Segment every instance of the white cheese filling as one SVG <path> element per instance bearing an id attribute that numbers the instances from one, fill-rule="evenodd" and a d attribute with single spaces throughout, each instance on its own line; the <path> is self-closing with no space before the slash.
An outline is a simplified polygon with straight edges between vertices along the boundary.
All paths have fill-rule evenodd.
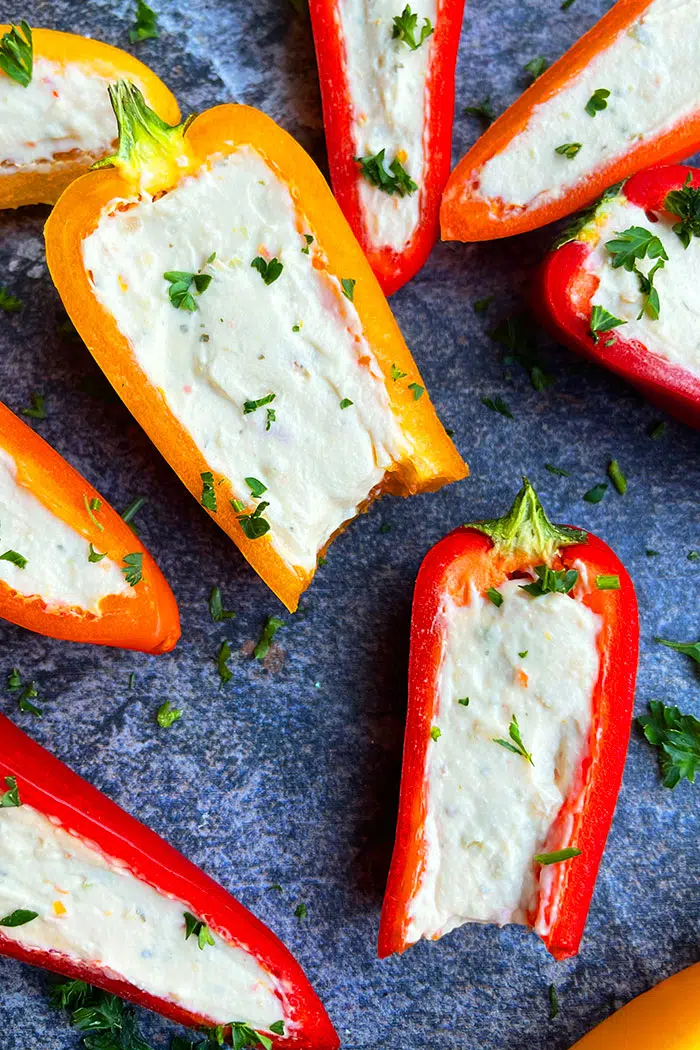
<path id="1" fill-rule="evenodd" d="M 433 723 L 442 735 L 429 741 L 426 780 L 425 869 L 410 908 L 409 941 L 440 936 L 465 923 L 526 923 L 535 909 L 538 887 L 533 856 L 544 847 L 548 832 L 573 784 L 586 749 L 590 730 L 592 697 L 599 670 L 597 639 L 600 618 L 580 602 L 566 595 L 552 593 L 534 598 L 521 589 L 522 580 L 512 580 L 497 588 L 504 601 L 499 609 L 472 588 L 468 605 L 459 605 L 448 596 L 441 612 L 444 640 L 438 684 L 438 709 Z M 531 753 L 534 765 L 495 742 L 496 738 L 508 740 L 512 715 L 516 715 L 524 748 Z"/>
<path id="2" fill-rule="evenodd" d="M 561 90 L 535 108 L 526 127 L 501 152 L 486 162 L 479 175 L 479 196 L 490 199 L 499 198 L 509 204 L 532 207 L 560 196 L 600 167 L 624 155 L 633 145 L 666 131 L 697 110 L 700 97 L 700 45 L 698 41 L 699 0 L 653 0 L 645 12 Z M 606 108 L 590 116 L 584 107 L 599 88 L 610 92 Z M 570 159 L 554 152 L 560 145 L 581 143 L 580 151 Z"/>
<path id="3" fill-rule="evenodd" d="M 16 462 L 6 451 L 0 448 L 0 556 L 11 550 L 26 560 L 24 568 L 4 558 L 0 558 L 0 580 L 25 597 L 38 596 L 50 607 L 75 607 L 99 616 L 101 600 L 110 595 L 128 595 L 133 593 L 118 565 L 107 556 L 98 562 L 89 562 L 89 543 L 83 537 L 50 511 L 33 493 L 18 481 Z"/>
<path id="4" fill-rule="evenodd" d="M 255 149 L 245 146 L 180 184 L 157 200 L 144 199 L 127 210 L 105 212 L 83 246 L 85 266 L 90 271 L 97 296 L 132 345 L 135 359 L 196 443 L 213 471 L 229 479 L 235 495 L 252 505 L 247 477 L 262 482 L 271 542 L 287 563 L 312 572 L 320 549 L 343 523 L 351 518 L 395 461 L 407 452 L 407 444 L 392 413 L 384 380 L 353 303 L 343 293 L 339 279 L 314 265 L 318 241 L 308 246 L 304 236 L 317 237 L 296 205 L 288 187 Z M 217 257 L 207 268 L 214 280 L 197 299 L 195 313 L 172 306 L 164 271 L 198 271 L 215 251 Z M 282 273 L 269 286 L 251 263 L 259 255 L 282 262 Z M 274 394 L 275 400 L 246 414 L 244 404 Z"/>
<path id="5" fill-rule="evenodd" d="M 424 129 L 426 118 L 426 85 L 433 37 L 428 37 L 414 52 L 401 39 L 393 39 L 394 16 L 401 14 L 405 5 L 394 0 L 339 0 L 338 11 L 345 45 L 346 75 L 353 106 L 352 123 L 353 149 L 356 157 L 373 156 L 385 148 L 385 167 L 389 166 L 398 155 L 402 165 L 418 187 L 417 191 L 403 197 L 388 194 L 370 184 L 362 175 L 358 175 L 360 202 L 368 238 L 374 247 L 386 246 L 398 252 L 403 250 L 411 239 L 419 222 L 421 189 L 425 180 Z M 435 27 L 437 16 L 437 0 L 422 0 L 411 9 L 419 15 L 415 33 L 416 43 L 420 38 L 420 31 L 426 17 Z"/>
<path id="6" fill-rule="evenodd" d="M 259 1029 L 285 1018 L 274 980 L 251 955 L 214 935 L 215 944 L 199 949 L 196 935 L 186 940 L 184 914 L 188 905 L 162 894 L 28 805 L 0 810 L 0 918 L 20 909 L 37 912 L 39 917 L 19 927 L 2 927 L 2 935 L 31 950 L 52 951 L 104 970 L 107 975 L 121 977 L 142 990 L 219 1024 L 242 1019 Z"/>
<path id="7" fill-rule="evenodd" d="M 0 173 L 11 174 L 13 170 L 31 165 L 49 165 L 55 157 L 77 151 L 99 155 L 104 154 L 116 138 L 117 129 L 107 90 L 110 81 L 73 62 L 63 64 L 36 55 L 30 84 L 26 87 L 0 72 Z"/>
<path id="8" fill-rule="evenodd" d="M 700 378 L 700 242 L 694 237 L 686 250 L 671 226 L 678 220 L 659 217 L 659 222 L 651 222 L 642 208 L 618 196 L 599 213 L 596 235 L 599 239 L 586 261 L 586 268 L 600 277 L 600 283 L 591 300 L 592 305 L 599 305 L 627 323 L 616 330 L 624 340 L 637 341 L 653 353 Z M 614 257 L 604 245 L 631 226 L 642 227 L 660 239 L 668 256 L 663 268 L 654 275 L 654 286 L 659 293 L 660 307 L 658 319 L 653 320 L 645 313 L 639 318 L 644 302 L 636 275 L 623 267 L 613 268 L 612 264 Z M 642 274 L 647 274 L 656 260 L 643 259 L 636 264 Z"/>

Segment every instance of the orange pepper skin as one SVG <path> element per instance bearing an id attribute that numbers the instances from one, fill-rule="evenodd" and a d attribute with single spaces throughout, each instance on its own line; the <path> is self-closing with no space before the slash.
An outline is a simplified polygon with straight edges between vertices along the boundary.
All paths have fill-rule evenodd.
<path id="1" fill-rule="evenodd" d="M 38 596 L 24 597 L 0 580 L 0 617 L 40 634 L 60 639 L 137 650 L 156 654 L 172 650 L 180 636 L 179 613 L 173 593 L 153 559 L 133 531 L 91 485 L 36 433 L 0 402 L 0 446 L 16 461 L 18 482 L 29 490 L 53 514 L 78 533 L 99 552 L 108 552 L 111 559 L 118 564 L 130 553 L 142 553 L 142 579 L 127 596 L 111 594 L 101 602 L 99 615 L 71 607 L 50 607 Z M 100 499 L 101 507 L 93 513 L 103 530 L 93 521 L 86 507 L 94 499 Z"/>
<path id="2" fill-rule="evenodd" d="M 414 447 L 410 457 L 396 464 L 378 488 L 401 496 L 433 490 L 467 475 L 468 468 L 446 434 L 425 391 L 417 401 L 407 383 L 424 384 L 374 274 L 321 173 L 300 145 L 262 112 L 243 105 L 225 104 L 201 113 L 186 128 L 178 161 L 164 162 L 147 186 L 150 194 L 174 187 L 182 177 L 195 174 L 213 157 L 227 156 L 246 144 L 257 150 L 289 187 L 318 236 L 328 270 L 339 277 L 351 274 L 355 280 L 354 300 L 365 334 L 385 377 L 390 406 L 402 430 L 410 436 Z M 201 473 L 212 469 L 191 437 L 137 363 L 128 340 L 121 334 L 114 317 L 99 304 L 83 261 L 82 244 L 112 201 L 138 196 L 138 184 L 130 173 L 115 167 L 92 171 L 67 188 L 45 226 L 47 264 L 68 314 L 98 364 L 134 416 L 199 503 L 202 490 Z M 248 495 L 232 492 L 227 479 L 222 479 L 215 522 L 234 540 L 246 559 L 291 612 L 314 575 L 286 562 L 275 550 L 268 535 L 252 540 L 245 537 L 229 499 Z M 392 364 L 407 375 L 401 383 L 391 381 Z M 367 502 L 380 494 L 376 489 Z"/>
<path id="3" fill-rule="evenodd" d="M 478 195 L 479 175 L 486 162 L 504 149 L 529 124 L 534 108 L 563 89 L 622 32 L 646 10 L 652 0 L 618 0 L 607 14 L 598 22 L 567 52 L 535 81 L 491 126 L 461 160 L 452 173 L 443 194 L 440 217 L 442 239 L 472 242 L 511 236 L 541 227 L 587 206 L 607 188 L 645 167 L 682 160 L 694 153 L 700 145 L 700 107 L 665 131 L 641 140 L 622 155 L 599 167 L 560 195 L 535 206 L 513 206 L 499 200 L 486 200 Z"/>
<path id="4" fill-rule="evenodd" d="M 166 85 L 145 65 L 127 52 L 102 42 L 74 34 L 48 29 L 32 29 L 34 56 L 45 58 L 62 65 L 76 64 L 95 75 L 114 81 L 122 77 L 128 77 L 138 85 L 150 104 L 163 119 L 176 124 L 180 116 L 178 104 Z M 49 167 L 41 168 L 37 165 L 29 165 L 6 173 L 0 166 L 0 209 L 16 208 L 28 205 L 43 204 L 53 205 L 67 186 L 86 171 L 98 157 L 92 154 L 77 154 L 55 159 Z M 0 25 L 0 37 L 12 28 L 8 25 Z"/>

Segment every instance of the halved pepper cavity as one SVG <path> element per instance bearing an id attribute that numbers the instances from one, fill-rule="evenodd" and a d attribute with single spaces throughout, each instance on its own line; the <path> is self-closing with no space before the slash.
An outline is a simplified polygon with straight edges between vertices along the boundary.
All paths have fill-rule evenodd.
<path id="1" fill-rule="evenodd" d="M 440 198 L 450 172 L 455 70 L 465 0 L 438 0 L 427 6 L 434 18 L 430 19 L 421 3 L 377 3 L 368 15 L 354 0 L 309 0 L 320 81 L 327 148 L 333 190 L 386 295 L 392 294 L 414 275 L 425 262 L 437 237 Z M 395 138 L 398 131 L 407 137 L 392 145 L 385 137 Z M 417 134 L 410 135 L 411 121 L 417 121 Z M 377 217 L 381 208 L 387 213 L 382 220 Z"/>
<path id="2" fill-rule="evenodd" d="M 23 93 L 39 92 L 37 111 L 43 113 L 51 105 L 51 137 L 46 139 L 46 155 L 39 149 L 40 141 L 26 142 L 27 135 L 36 135 L 38 128 L 28 131 L 24 121 L 16 119 L 3 135 L 4 155 L 0 155 L 0 209 L 43 203 L 54 204 L 68 184 L 108 152 L 116 138 L 116 124 L 111 121 L 106 138 L 99 142 L 97 132 L 102 128 L 108 85 L 126 76 L 138 85 L 152 107 L 166 120 L 176 123 L 180 116 L 176 100 L 164 83 L 144 64 L 128 53 L 101 41 L 51 29 L 30 29 L 24 25 L 20 27 L 0 26 L 0 36 L 19 34 L 20 47 L 26 52 L 19 62 L 6 64 L 0 75 L 0 95 L 11 113 L 12 100 L 23 103 Z M 94 97 L 99 112 L 91 113 L 90 106 Z M 85 88 L 94 83 L 94 95 L 89 95 Z M 80 120 L 73 108 L 76 104 L 80 106 Z M 89 141 L 83 139 L 89 130 Z"/>
<path id="3" fill-rule="evenodd" d="M 408 708 L 396 839 L 382 913 L 379 937 L 379 957 L 403 951 L 417 938 L 410 935 L 413 905 L 428 868 L 426 823 L 430 814 L 430 793 L 427 775 L 429 749 L 445 745 L 434 725 L 440 713 L 439 679 L 447 642 L 446 607 L 453 602 L 465 607 L 474 592 L 500 608 L 503 598 L 497 588 L 518 577 L 533 595 L 548 589 L 567 593 L 598 616 L 598 676 L 592 691 L 590 731 L 579 769 L 531 867 L 536 887 L 535 905 L 525 919 L 558 960 L 577 954 L 622 776 L 630 728 L 638 650 L 638 618 L 633 585 L 621 562 L 599 538 L 576 529 L 551 524 L 527 479 L 508 514 L 498 520 L 465 525 L 449 534 L 428 553 L 421 567 L 414 592 L 411 634 Z M 491 741 L 496 762 L 499 743 L 523 763 L 538 760 L 528 750 L 527 727 L 512 719 L 508 735 L 506 719 L 502 739 Z M 478 697 L 458 697 L 459 711 L 478 720 Z M 464 845 L 464 866 L 469 865 L 469 850 Z M 522 653 L 522 668 L 527 669 L 527 652 Z M 479 661 L 481 655 L 474 651 L 469 660 Z M 469 791 L 469 776 L 461 789 Z M 449 876 L 459 881 L 459 870 Z"/>
<path id="4" fill-rule="evenodd" d="M 173 593 L 155 562 L 131 528 L 80 474 L 36 433 L 0 402 L 0 454 L 8 459 L 2 470 L 15 475 L 13 483 L 38 502 L 62 527 L 66 526 L 80 538 L 77 559 L 77 579 L 98 579 L 108 561 L 113 564 L 113 575 L 122 585 L 100 599 L 97 611 L 83 609 L 72 600 L 63 600 L 60 593 L 48 597 L 20 590 L 23 572 L 28 574 L 33 567 L 26 562 L 27 549 L 14 552 L 20 559 L 3 554 L 4 559 L 16 566 L 17 588 L 5 580 L 0 580 L 0 615 L 11 622 L 41 634 L 61 639 L 159 653 L 172 650 L 180 636 L 179 614 Z M 60 545 L 55 558 L 70 556 Z M 52 536 L 46 533 L 45 542 L 50 543 Z"/>
<path id="5" fill-rule="evenodd" d="M 401 448 L 372 487 L 355 495 L 345 521 L 383 491 L 404 495 L 433 489 L 464 476 L 468 470 L 437 418 L 415 364 L 369 266 L 318 169 L 298 144 L 263 113 L 242 105 L 220 105 L 174 128 L 156 117 L 133 86 L 123 82 L 110 91 L 121 132 L 118 152 L 66 191 L 46 224 L 46 249 L 50 272 L 76 329 L 124 401 L 191 492 L 242 551 L 247 560 L 292 611 L 312 577 L 316 560 L 344 520 L 336 520 L 307 565 L 296 562 L 275 541 L 275 525 L 267 520 L 290 478 L 275 476 L 274 449 L 289 450 L 295 428 L 319 429 L 312 456 L 328 457 L 323 427 L 341 428 L 363 418 L 345 389 L 320 388 L 316 400 L 308 394 L 325 357 L 341 351 L 325 346 L 321 333 L 281 375 L 287 391 L 254 387 L 236 350 L 236 326 L 248 324 L 244 313 L 229 321 L 223 304 L 204 325 L 205 312 L 222 280 L 244 280 L 235 274 L 254 274 L 252 292 L 265 298 L 273 311 L 297 267 L 308 267 L 309 280 L 322 282 L 323 325 L 330 317 L 343 319 L 338 335 L 352 334 L 352 346 L 369 348 L 358 355 L 357 382 L 368 382 L 383 405 L 382 425 L 390 426 Z M 263 174 L 249 177 L 252 186 L 279 185 L 295 210 L 294 247 L 285 247 L 280 258 L 256 243 L 244 259 L 236 247 L 246 228 L 245 196 L 235 195 L 237 242 L 225 241 L 214 254 L 209 245 L 193 272 L 167 270 L 155 290 L 177 332 L 195 330 L 192 352 L 213 372 L 205 393 L 216 390 L 226 394 L 225 411 L 239 410 L 231 426 L 259 428 L 253 433 L 269 470 L 262 474 L 263 462 L 233 489 L 228 477 L 211 465 L 207 446 L 219 443 L 215 430 L 200 441 L 174 409 L 166 391 L 151 381 L 114 314 L 100 301 L 82 247 L 103 216 L 117 216 L 125 201 L 163 207 L 171 190 L 185 191 L 207 175 L 244 162 Z M 303 340 L 303 297 L 280 335 L 285 340 Z M 262 332 L 254 358 L 276 360 L 269 336 Z M 314 519 L 314 506 L 289 514 L 291 527 Z M 218 338 L 222 358 L 211 363 L 211 339 Z M 125 294 L 132 274 L 118 271 Z M 300 343 L 285 342 L 290 354 L 302 352 Z"/>
<path id="6" fill-rule="evenodd" d="M 272 999 L 270 1024 L 258 1029 L 274 1046 L 298 1050 L 335 1050 L 340 1044 L 325 1011 L 298 963 L 275 935 L 220 886 L 147 827 L 137 821 L 0 715 L 0 783 L 9 789 L 0 808 L 0 820 L 22 827 L 42 826 L 44 820 L 66 839 L 65 856 L 69 864 L 73 852 L 80 859 L 84 847 L 98 855 L 110 869 L 123 872 L 123 892 L 127 894 L 130 876 L 156 892 L 176 917 L 175 941 L 181 937 L 185 957 L 194 952 L 202 967 L 218 940 L 239 951 L 250 961 L 250 972 L 262 974 Z M 62 939 L 61 926 L 81 905 L 67 884 L 55 887 L 56 905 L 43 914 L 40 902 L 21 898 L 21 887 L 8 889 L 17 908 L 0 917 L 0 953 L 93 985 L 159 1013 L 184 1026 L 213 1028 L 222 1019 L 203 1015 L 188 1004 L 186 993 L 175 997 L 156 994 L 109 967 L 109 959 L 95 960 L 71 951 Z M 245 1028 L 249 1040 L 234 1045 L 256 1045 L 255 1032 L 244 1010 L 236 1010 L 236 989 L 226 987 L 221 991 L 234 1015 L 227 1020 Z M 144 913 L 139 919 L 124 900 L 124 937 L 135 936 L 153 916 Z M 31 923 L 36 921 L 56 930 L 56 947 L 38 946 L 31 938 Z M 114 900 L 114 883 L 105 882 L 105 900 Z M 11 832 L 0 836 L 0 859 Z M 85 917 L 86 924 L 97 921 L 92 910 Z M 148 967 L 144 972 L 144 984 L 149 980 Z"/>
<path id="7" fill-rule="evenodd" d="M 700 358 L 695 351 L 698 314 L 691 291 L 695 286 L 700 266 L 700 170 L 674 164 L 642 171 L 607 191 L 592 209 L 580 216 L 560 238 L 543 263 L 534 287 L 534 307 L 542 322 L 559 341 L 631 382 L 651 401 L 697 429 L 700 425 Z"/>

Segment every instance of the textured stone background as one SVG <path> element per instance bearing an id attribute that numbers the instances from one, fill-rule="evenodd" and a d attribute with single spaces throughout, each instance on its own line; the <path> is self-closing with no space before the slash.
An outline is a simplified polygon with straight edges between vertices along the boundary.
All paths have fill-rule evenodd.
<path id="1" fill-rule="evenodd" d="M 661 788 L 654 756 L 635 730 L 619 804 L 579 958 L 556 965 L 534 937 L 520 930 L 472 926 L 380 964 L 374 956 L 379 913 L 393 836 L 402 743 L 410 601 L 414 576 L 427 549 L 461 520 L 503 513 L 526 470 L 555 518 L 591 528 L 616 548 L 635 579 L 641 607 L 642 648 L 637 707 L 658 696 L 699 714 L 696 671 L 690 661 L 653 643 L 655 634 L 686 639 L 697 635 L 699 562 L 685 559 L 700 544 L 698 437 L 672 420 L 662 441 L 650 441 L 646 428 L 660 415 L 623 383 L 541 340 L 557 384 L 538 394 L 518 369 L 507 379 L 487 329 L 516 306 L 550 231 L 505 243 L 438 246 L 424 271 L 392 301 L 440 413 L 472 467 L 472 478 L 430 497 L 378 504 L 336 543 L 296 616 L 287 618 L 268 668 L 248 655 L 266 615 L 283 611 L 224 536 L 192 500 L 112 393 L 81 343 L 59 333 L 62 312 L 43 260 L 43 208 L 0 216 L 0 279 L 26 301 L 21 314 L 0 316 L 1 397 L 15 410 L 27 405 L 33 389 L 46 394 L 49 418 L 36 428 L 120 509 L 137 493 L 149 497 L 138 528 L 176 591 L 184 635 L 174 654 L 157 658 L 53 642 L 0 623 L 0 707 L 43 744 L 204 867 L 281 935 L 308 970 L 349 1050 L 516 1050 L 562 1050 L 615 1007 L 698 957 L 699 787 Z M 158 1 L 162 37 L 134 49 L 171 85 L 185 112 L 233 99 L 259 106 L 285 126 L 324 164 L 322 123 L 310 26 L 286 0 Z M 554 0 L 505 5 L 495 0 L 468 0 L 459 63 L 455 158 L 476 138 L 479 128 L 461 109 L 490 93 L 497 110 L 505 107 L 526 85 L 522 64 L 539 53 L 553 60 L 604 12 L 603 0 L 579 0 L 565 13 Z M 6 1050 L 65 1050 L 79 1043 L 63 1017 L 48 1009 L 43 973 L 0 959 L 0 1042 Z M 21 8 L 0 0 L 0 22 L 25 17 L 34 25 L 88 33 L 127 49 L 132 0 L 25 0 Z M 37 681 L 46 711 L 42 722 L 17 712 L 3 679 L 14 664 Z M 630 480 L 625 498 L 610 490 L 598 507 L 582 502 L 582 493 L 604 477 L 609 457 L 617 456 Z M 212 625 L 205 602 L 215 582 L 239 615 L 229 624 Z M 234 678 L 220 690 L 213 659 L 223 637 L 232 642 Z M 166 697 L 185 709 L 184 719 L 168 732 L 158 729 L 153 714 Z M 483 408 L 479 398 L 499 393 L 511 404 L 512 422 Z M 144 1013 L 144 1025 L 157 1048 L 167 1046 L 168 1025 Z M 547 985 L 558 987 L 562 1014 L 548 1022 Z M 473 314 L 474 299 L 495 295 L 488 318 Z M 543 468 L 548 461 L 571 471 L 571 478 L 555 478 Z M 305 921 L 292 914 L 301 900 L 309 907 Z"/>

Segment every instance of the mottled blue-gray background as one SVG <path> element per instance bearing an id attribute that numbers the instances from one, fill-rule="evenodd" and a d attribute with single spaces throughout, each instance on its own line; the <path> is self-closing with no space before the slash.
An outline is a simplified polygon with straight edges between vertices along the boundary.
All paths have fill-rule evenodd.
<path id="1" fill-rule="evenodd" d="M 425 269 L 391 301 L 437 406 L 472 470 L 471 478 L 434 495 L 377 505 L 336 542 L 296 616 L 289 616 L 266 668 L 249 656 L 265 616 L 284 611 L 183 487 L 115 397 L 79 340 L 61 333 L 62 310 L 45 266 L 42 236 L 45 208 L 0 216 L 0 281 L 26 301 L 21 314 L 0 316 L 0 395 L 15 411 L 28 404 L 32 390 L 46 394 L 49 417 L 36 428 L 120 510 L 138 493 L 150 500 L 138 520 L 139 530 L 173 586 L 182 614 L 183 638 L 173 654 L 153 657 L 49 641 L 0 622 L 0 707 L 29 733 L 216 877 L 279 934 L 304 964 L 349 1050 L 515 1050 L 561 1050 L 630 997 L 698 958 L 699 786 L 662 789 L 653 753 L 634 730 L 623 788 L 579 958 L 556 965 L 535 937 L 520 930 L 472 926 L 381 963 L 374 957 L 379 911 L 393 838 L 403 730 L 410 602 L 415 574 L 428 547 L 461 521 L 503 512 L 526 471 L 555 518 L 593 529 L 615 548 L 635 578 L 641 610 L 642 647 L 636 710 L 658 696 L 700 715 L 697 672 L 690 661 L 654 643 L 653 636 L 697 637 L 700 563 L 686 558 L 700 544 L 698 435 L 671 420 L 662 440 L 650 441 L 647 430 L 660 414 L 620 381 L 540 338 L 556 384 L 539 394 L 517 367 L 508 379 L 487 329 L 517 306 L 551 232 L 490 245 L 438 245 Z M 131 47 L 131 0 L 25 0 L 20 8 L 0 0 L 0 18 L 90 34 L 136 53 L 169 83 L 185 112 L 232 99 L 259 106 L 291 132 L 325 165 L 321 113 L 310 25 L 287 0 L 158 0 L 162 37 Z M 607 9 L 603 0 L 579 0 L 566 12 L 553 0 L 504 5 L 496 0 L 468 0 L 458 68 L 455 159 L 474 141 L 480 128 L 462 109 L 489 95 L 499 111 L 526 87 L 523 64 L 538 53 L 554 60 Z M 43 973 L 0 959 L 0 1044 L 7 1050 L 68 1050 L 79 1038 L 48 1006 Z M 4 673 L 15 665 L 38 682 L 44 720 L 20 714 L 4 686 Z M 611 491 L 597 507 L 582 501 L 583 492 L 604 477 L 609 458 L 618 458 L 630 481 L 626 497 Z M 213 625 L 207 614 L 207 593 L 215 582 L 238 615 L 230 623 Z M 224 637 L 232 643 L 233 680 L 220 689 L 214 656 Z M 164 698 L 185 709 L 181 723 L 164 732 L 153 718 Z M 156 1047 L 165 1047 L 171 1027 L 146 1013 L 142 1023 Z M 510 421 L 483 408 L 480 398 L 497 394 L 507 399 L 516 418 Z M 562 1014 L 548 1021 L 547 985 L 558 986 Z M 474 314 L 473 301 L 494 295 L 487 318 Z M 571 478 L 552 477 L 544 462 L 568 469 Z M 308 905 L 307 919 L 293 917 L 298 902 Z"/>

